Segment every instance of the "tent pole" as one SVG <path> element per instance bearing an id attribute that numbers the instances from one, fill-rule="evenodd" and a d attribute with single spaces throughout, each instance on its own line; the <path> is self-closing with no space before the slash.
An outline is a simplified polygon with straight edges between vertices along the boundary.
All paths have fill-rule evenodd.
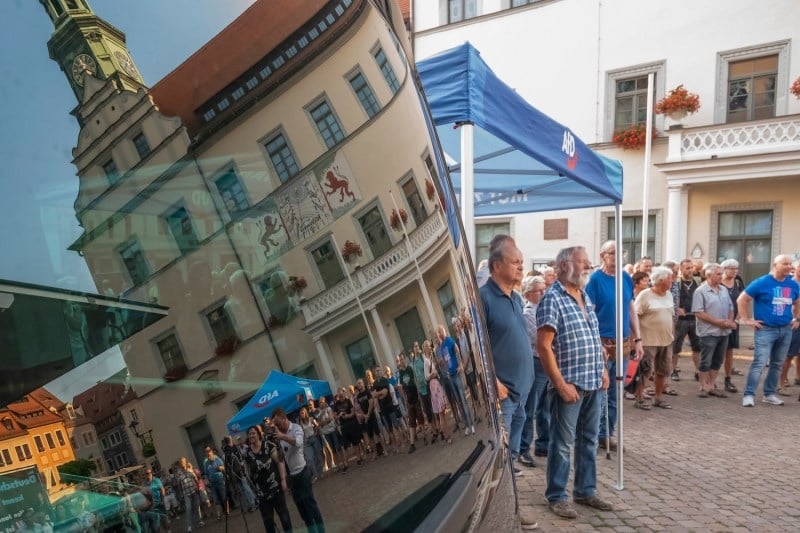
<path id="1" fill-rule="evenodd" d="M 615 207 L 615 273 L 615 298 L 616 362 L 616 375 L 613 384 L 616 388 L 617 396 L 617 433 L 618 437 L 617 462 L 617 484 L 613 487 L 617 490 L 623 490 L 623 458 L 624 438 L 623 415 L 625 374 L 624 369 L 624 358 L 629 354 L 623 354 L 623 325 L 622 318 L 623 306 L 630 302 L 623 302 L 623 280 L 622 235 L 622 213 L 621 202 L 616 202 Z"/>
<path id="2" fill-rule="evenodd" d="M 370 341 L 375 357 L 376 361 L 382 361 L 379 356 L 378 346 L 374 338 L 365 313 L 358 290 L 347 267 L 345 266 L 344 271 L 354 295 Z M 334 234 L 331 234 L 331 240 L 336 251 L 337 256 L 341 259 L 343 263 L 346 263 L 343 258 L 338 243 Z"/>
<path id="3" fill-rule="evenodd" d="M 474 263 L 476 260 L 474 210 L 474 125 L 470 122 L 460 122 L 461 150 L 461 193 L 460 204 L 466 240 L 467 248 Z"/>
<path id="4" fill-rule="evenodd" d="M 648 196 L 649 198 L 649 173 L 651 164 L 652 138 L 651 132 L 653 127 L 654 87 L 654 73 L 650 72 L 648 76 L 646 128 L 643 176 L 642 224 L 641 257 L 648 256 L 647 243 L 648 239 L 649 215 Z"/>

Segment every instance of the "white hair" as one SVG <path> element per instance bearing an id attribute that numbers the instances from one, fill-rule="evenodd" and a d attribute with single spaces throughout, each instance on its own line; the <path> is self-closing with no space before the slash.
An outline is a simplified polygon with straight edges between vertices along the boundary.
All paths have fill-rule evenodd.
<path id="1" fill-rule="evenodd" d="M 650 277 L 651 281 L 654 285 L 669 277 L 673 276 L 673 272 L 670 268 L 662 266 L 658 266 L 653 268 L 652 272 L 650 273 Z"/>

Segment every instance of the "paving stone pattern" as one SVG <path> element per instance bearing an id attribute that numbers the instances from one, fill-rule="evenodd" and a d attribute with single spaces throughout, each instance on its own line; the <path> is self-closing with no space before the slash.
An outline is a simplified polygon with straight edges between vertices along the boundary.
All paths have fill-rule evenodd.
<path id="1" fill-rule="evenodd" d="M 800 386 L 792 386 L 784 407 L 762 404 L 760 387 L 754 408 L 741 407 L 745 376 L 734 376 L 733 380 L 740 392 L 725 398 L 697 398 L 690 357 L 681 357 L 682 381 L 672 385 L 681 395 L 668 398 L 673 406 L 672 410 L 653 409 L 649 411 L 634 409 L 632 401 L 624 401 L 624 465 L 623 490 L 617 490 L 617 453 L 607 460 L 604 448 L 598 455 L 598 494 L 615 505 L 614 512 L 602 512 L 576 504 L 579 515 L 575 520 L 560 519 L 548 510 L 545 498 L 545 457 L 536 468 L 524 469 L 518 480 L 520 506 L 535 516 L 541 531 L 575 530 L 580 531 L 732 531 L 800 531 L 800 509 L 797 505 L 797 478 L 800 465 L 795 455 L 800 438 Z M 744 349 L 736 358 L 735 367 L 747 374 L 753 353 Z"/>

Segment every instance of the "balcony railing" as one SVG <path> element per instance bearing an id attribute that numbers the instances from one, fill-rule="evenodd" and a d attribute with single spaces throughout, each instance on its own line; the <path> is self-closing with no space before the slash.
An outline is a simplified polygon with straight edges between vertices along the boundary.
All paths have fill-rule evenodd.
<path id="1" fill-rule="evenodd" d="M 363 267 L 356 270 L 351 274 L 353 283 L 357 292 L 362 294 L 389 281 L 399 272 L 413 264 L 413 258 L 409 253 L 405 241 L 401 240 L 388 251 Z M 355 294 L 349 280 L 345 279 L 328 289 L 324 290 L 306 301 L 301 306 L 303 314 L 308 325 L 336 310 L 341 309 L 344 305 L 355 299 Z M 409 234 L 410 246 L 418 258 L 426 253 L 445 230 L 445 225 L 438 211 L 430 216 L 418 227 Z"/>
<path id="2" fill-rule="evenodd" d="M 741 123 L 708 126 L 697 128 L 668 130 L 669 143 L 667 163 L 741 156 L 796 150 L 800 149 L 800 116 L 792 115 L 757 121 Z"/>

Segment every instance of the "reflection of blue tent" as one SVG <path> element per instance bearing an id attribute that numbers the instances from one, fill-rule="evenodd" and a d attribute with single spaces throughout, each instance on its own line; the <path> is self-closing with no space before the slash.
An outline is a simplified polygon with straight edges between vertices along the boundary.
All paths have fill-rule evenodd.
<path id="1" fill-rule="evenodd" d="M 474 207 L 476 216 L 519 213 L 611 205 L 622 201 L 622 168 L 620 163 L 595 153 L 567 128 L 537 110 L 498 78 L 486 64 L 472 45 L 466 43 L 419 62 L 417 67 L 449 166 L 454 188 L 460 191 L 462 170 L 460 131 L 453 126 L 465 122 L 474 123 Z"/>
<path id="2" fill-rule="evenodd" d="M 271 416 L 274 410 L 279 407 L 288 413 L 295 411 L 304 406 L 309 398 L 317 399 L 321 396 L 327 396 L 331 395 L 330 385 L 325 381 L 304 379 L 277 371 L 272 370 L 263 384 L 248 402 L 227 424 L 229 431 L 235 433 L 246 430 L 249 426 L 260 423 L 266 417 Z"/>

